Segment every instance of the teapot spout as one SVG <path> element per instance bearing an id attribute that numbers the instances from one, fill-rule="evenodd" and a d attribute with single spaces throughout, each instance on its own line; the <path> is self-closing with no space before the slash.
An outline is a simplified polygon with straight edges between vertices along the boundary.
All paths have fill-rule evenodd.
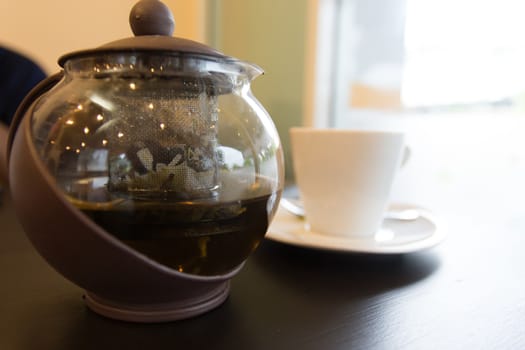
<path id="1" fill-rule="evenodd" d="M 264 70 L 259 66 L 255 64 L 248 62 L 239 62 L 241 66 L 242 71 L 248 79 L 250 81 L 251 81 L 260 76 L 264 74 Z"/>

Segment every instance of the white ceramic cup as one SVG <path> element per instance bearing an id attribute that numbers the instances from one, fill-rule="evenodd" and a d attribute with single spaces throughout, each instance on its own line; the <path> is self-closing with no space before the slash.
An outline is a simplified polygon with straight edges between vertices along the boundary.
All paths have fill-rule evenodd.
<path id="1" fill-rule="evenodd" d="M 307 222 L 312 232 L 338 236 L 357 237 L 371 237 L 380 229 L 384 213 L 387 208 L 392 184 L 403 158 L 407 156 L 403 132 L 325 129 L 297 127 L 290 129 L 293 163 L 296 180 L 304 207 Z"/>

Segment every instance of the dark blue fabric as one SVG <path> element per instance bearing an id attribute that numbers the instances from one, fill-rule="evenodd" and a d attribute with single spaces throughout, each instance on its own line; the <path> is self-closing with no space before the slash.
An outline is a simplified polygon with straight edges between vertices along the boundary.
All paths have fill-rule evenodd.
<path id="1" fill-rule="evenodd" d="M 40 67 L 29 59 L 19 54 L 5 48 L 0 48 L 0 121 L 9 125 L 18 106 L 22 100 L 34 86 L 47 76 Z"/>

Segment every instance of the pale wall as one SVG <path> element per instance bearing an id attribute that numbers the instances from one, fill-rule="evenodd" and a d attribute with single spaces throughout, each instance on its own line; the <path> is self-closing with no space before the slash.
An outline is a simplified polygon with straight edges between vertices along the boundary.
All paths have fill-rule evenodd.
<path id="1" fill-rule="evenodd" d="M 128 21 L 129 11 L 137 0 L 91 0 L 87 1 L 71 0 L 46 0 L 42 1 L 28 0 L 0 0 L 0 43 L 17 49 L 32 57 L 42 65 L 44 69 L 50 73 L 58 71 L 57 58 L 63 54 L 80 49 L 92 48 L 116 39 L 132 36 Z M 182 1 L 172 0 L 163 0 L 173 11 L 177 23 L 175 35 L 202 41 L 205 35 L 204 24 L 205 13 L 204 9 L 205 1 L 201 0 Z"/>
<path id="2" fill-rule="evenodd" d="M 310 50 L 306 48 L 308 8 L 309 0 L 209 0 L 216 1 L 221 5 L 218 9 L 221 13 L 220 20 L 216 23 L 218 33 L 217 44 L 224 53 L 258 64 L 265 70 L 265 75 L 256 79 L 253 84 L 253 92 L 269 112 L 276 124 L 284 146 L 288 179 L 292 173 L 288 129 L 293 126 L 302 124 L 305 105 L 305 53 Z"/>

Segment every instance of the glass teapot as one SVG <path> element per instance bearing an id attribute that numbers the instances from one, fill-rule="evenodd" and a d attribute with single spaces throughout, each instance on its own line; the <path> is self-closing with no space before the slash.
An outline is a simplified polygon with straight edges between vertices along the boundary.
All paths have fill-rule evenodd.
<path id="1" fill-rule="evenodd" d="M 123 287 L 111 279 L 111 274 L 136 272 L 136 267 L 123 267 L 121 272 L 112 271 L 111 261 L 120 254 L 129 255 L 152 270 L 169 271 L 173 280 L 183 282 L 191 298 L 201 297 L 199 312 L 208 310 L 201 305 L 220 281 L 224 298 L 224 281 L 232 276 L 261 241 L 275 212 L 283 185 L 283 160 L 280 140 L 271 118 L 250 91 L 251 80 L 263 73 L 259 67 L 227 56 L 202 44 L 172 36 L 175 21 L 166 6 L 157 0 L 142 0 L 134 7 L 130 16 L 131 26 L 136 36 L 113 42 L 95 49 L 70 53 L 58 59 L 63 71 L 45 81 L 30 94 L 19 108 L 10 134 L 10 181 L 16 209 L 26 232 L 39 252 L 60 272 L 87 290 L 88 305 L 100 313 L 119 318 L 111 309 L 128 310 L 154 302 L 188 304 L 175 292 L 160 297 L 143 285 L 136 293 L 122 292 Z M 112 257 L 105 262 L 104 249 L 90 242 L 94 240 L 113 245 Z M 138 282 L 132 278 L 124 284 L 140 284 L 150 279 L 151 275 Z M 180 318 L 180 307 L 170 308 L 178 315 L 166 319 Z M 87 267 L 86 260 L 92 265 L 95 259 L 100 266 Z M 208 280 L 214 288 L 202 287 Z M 165 282 L 158 288 L 164 288 L 172 282 Z M 103 268 L 108 276 L 100 277 Z M 44 209 L 34 211 L 35 204 Z"/>

